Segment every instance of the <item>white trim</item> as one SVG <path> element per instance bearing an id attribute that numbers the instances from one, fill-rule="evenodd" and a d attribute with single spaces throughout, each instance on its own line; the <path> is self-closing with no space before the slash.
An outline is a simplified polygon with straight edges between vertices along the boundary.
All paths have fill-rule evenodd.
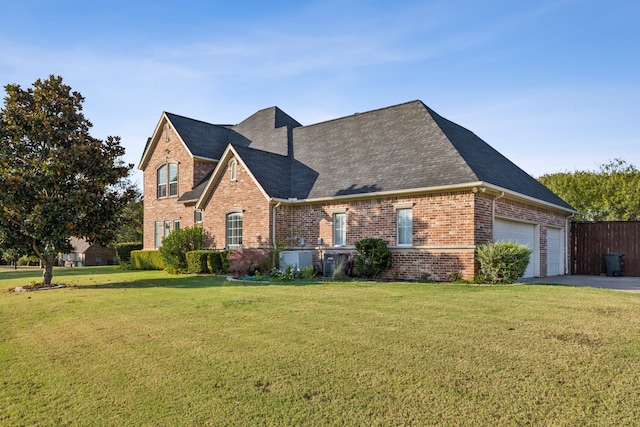
<path id="1" fill-rule="evenodd" d="M 195 206 L 196 209 L 205 209 L 205 203 L 209 198 L 214 185 L 225 172 L 228 161 L 233 157 L 237 160 L 238 165 L 242 166 L 245 171 L 268 202 L 277 200 L 269 197 L 263 187 L 259 183 L 251 171 L 244 162 L 233 146 L 230 143 L 225 150 L 220 160 L 215 167 L 211 177 L 207 183 Z"/>
<path id="2" fill-rule="evenodd" d="M 313 204 L 326 202 L 330 202 L 382 198 L 396 196 L 404 196 L 463 191 L 473 191 L 474 186 L 491 190 L 499 195 L 503 192 L 508 199 L 519 200 L 531 204 L 543 207 L 550 210 L 559 211 L 568 214 L 573 214 L 578 213 L 577 211 L 547 202 L 528 196 L 491 184 L 486 183 L 482 181 L 473 182 L 460 184 L 418 188 L 403 190 L 382 191 L 378 192 L 366 193 L 328 197 L 292 200 L 277 198 L 270 198 L 269 200 L 274 203 L 281 202 L 284 204 Z"/>
<path id="3" fill-rule="evenodd" d="M 179 133 L 177 131 L 175 127 L 168 117 L 166 113 L 167 112 L 163 112 L 159 121 L 150 139 L 149 143 L 144 152 L 140 162 L 137 169 L 143 170 L 147 167 L 153 152 L 154 152 L 160 138 L 160 134 L 163 132 L 165 124 L 169 124 L 177 136 L 179 141 L 183 146 L 190 157 L 194 158 L 193 152 L 191 152 Z"/>
<path id="4" fill-rule="evenodd" d="M 412 209 L 415 205 L 417 203 L 413 202 L 401 202 L 397 203 L 393 203 L 392 205 L 397 212 L 397 210 L 406 209 Z"/>
<path id="5" fill-rule="evenodd" d="M 233 213 L 242 213 L 246 210 L 244 208 L 238 207 L 233 207 L 225 210 L 224 213 L 226 215 Z"/>

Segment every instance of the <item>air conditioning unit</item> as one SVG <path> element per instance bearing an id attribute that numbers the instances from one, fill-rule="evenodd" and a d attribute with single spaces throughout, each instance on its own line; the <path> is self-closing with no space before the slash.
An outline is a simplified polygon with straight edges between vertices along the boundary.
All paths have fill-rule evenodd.
<path id="1" fill-rule="evenodd" d="M 323 260 L 323 277 L 332 277 L 335 269 L 338 265 L 342 264 L 345 270 L 345 273 L 349 274 L 349 253 L 325 253 Z"/>
<path id="2" fill-rule="evenodd" d="M 284 251 L 280 253 L 279 262 L 280 269 L 282 270 L 289 266 L 294 266 L 299 269 L 303 269 L 313 265 L 313 251 Z"/>

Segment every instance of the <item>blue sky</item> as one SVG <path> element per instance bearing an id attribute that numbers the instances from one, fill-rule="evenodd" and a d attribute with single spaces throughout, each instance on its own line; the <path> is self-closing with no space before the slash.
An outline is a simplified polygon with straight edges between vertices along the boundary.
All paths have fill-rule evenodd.
<path id="1" fill-rule="evenodd" d="M 38 78 L 59 75 L 86 98 L 84 113 L 93 123 L 94 136 L 120 135 L 127 150 L 126 161 L 137 164 L 163 110 L 218 124 L 236 124 L 259 109 L 278 106 L 304 125 L 419 99 L 447 118 L 471 130 L 534 177 L 553 172 L 591 169 L 618 157 L 640 168 L 640 2 L 633 0 L 584 0 L 516 1 L 510 0 L 278 1 L 101 1 L 43 1 L 21 0 L 2 5 L 0 33 L 0 84 L 17 83 L 27 88 Z"/>

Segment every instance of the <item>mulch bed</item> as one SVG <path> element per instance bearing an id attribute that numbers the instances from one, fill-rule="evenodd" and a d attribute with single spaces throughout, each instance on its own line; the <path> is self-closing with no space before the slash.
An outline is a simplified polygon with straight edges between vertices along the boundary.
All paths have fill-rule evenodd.
<path id="1" fill-rule="evenodd" d="M 16 292 L 27 292 L 45 290 L 59 289 L 66 288 L 67 284 L 58 284 L 46 285 L 39 283 L 41 284 L 34 284 L 23 286 L 17 287 L 13 289 Z"/>

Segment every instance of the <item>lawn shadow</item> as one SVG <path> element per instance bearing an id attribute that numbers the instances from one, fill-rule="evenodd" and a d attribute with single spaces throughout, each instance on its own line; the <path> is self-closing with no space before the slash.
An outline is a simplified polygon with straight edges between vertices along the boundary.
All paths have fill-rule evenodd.
<path id="1" fill-rule="evenodd" d="M 227 280 L 227 276 L 205 275 L 178 275 L 174 277 L 170 277 L 143 279 L 119 282 L 98 284 L 78 284 L 72 285 L 73 288 L 82 289 L 133 289 L 156 288 L 195 289 L 201 288 L 224 287 L 254 287 L 277 286 L 290 286 L 294 287 L 318 285 L 325 283 L 319 280 L 315 281 L 274 282 L 262 281 L 255 281 Z"/>

